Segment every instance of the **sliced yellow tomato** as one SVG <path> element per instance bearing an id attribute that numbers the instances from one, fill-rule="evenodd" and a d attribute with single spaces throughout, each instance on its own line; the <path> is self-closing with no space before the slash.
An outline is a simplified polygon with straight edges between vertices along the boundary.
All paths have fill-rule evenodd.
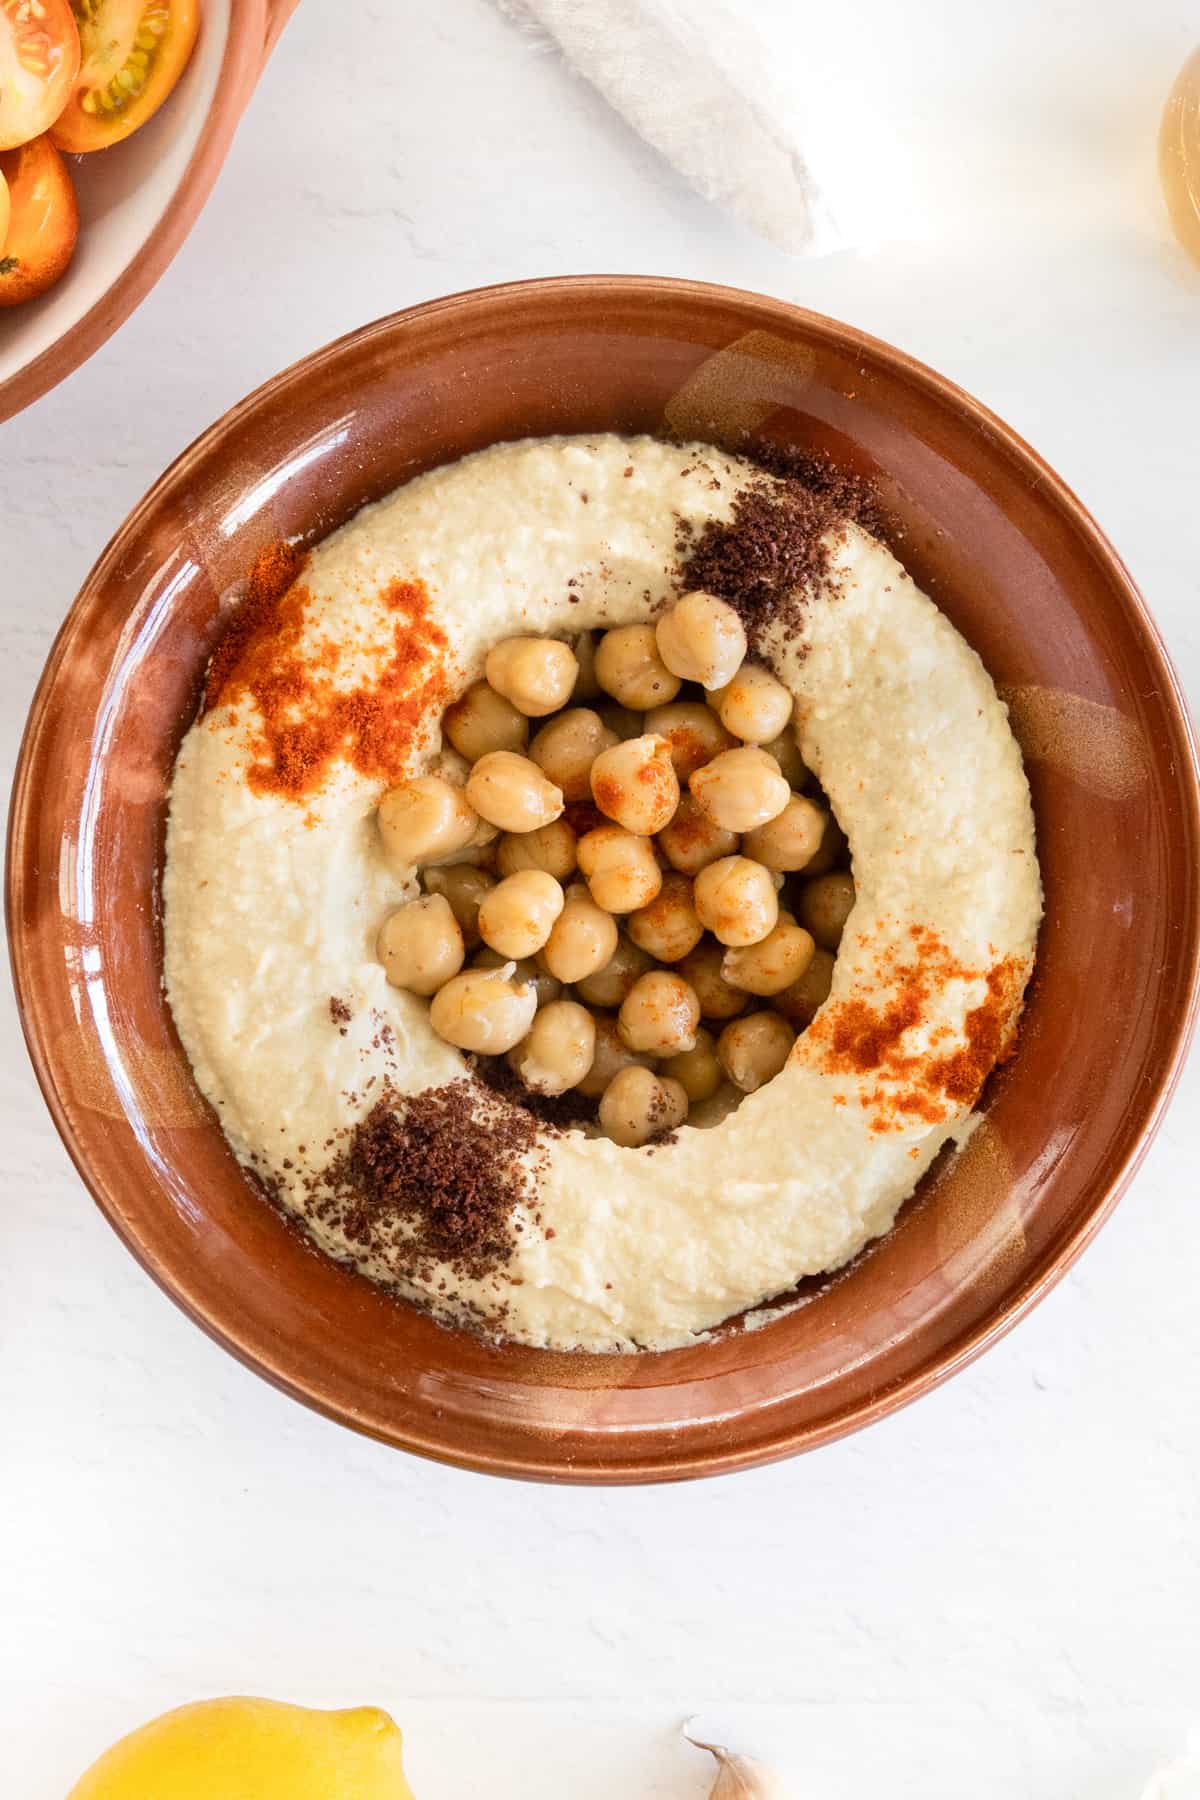
<path id="1" fill-rule="evenodd" d="M 0 0 L 0 151 L 16 147 L 47 132 L 66 104 L 81 61 L 79 39 L 69 0 Z"/>
<path id="2" fill-rule="evenodd" d="M 78 209 L 71 179 L 64 160 L 46 135 L 0 155 L 0 180 L 6 188 L 9 216 L 0 257 L 0 307 L 15 305 L 45 292 L 61 276 L 72 258 L 78 234 Z"/>
<path id="3" fill-rule="evenodd" d="M 199 0 L 72 0 L 81 50 L 78 73 L 65 106 L 52 130 L 53 142 L 62 150 L 78 154 L 105 148 L 132 134 L 155 113 L 179 80 L 194 47 L 199 27 Z"/>

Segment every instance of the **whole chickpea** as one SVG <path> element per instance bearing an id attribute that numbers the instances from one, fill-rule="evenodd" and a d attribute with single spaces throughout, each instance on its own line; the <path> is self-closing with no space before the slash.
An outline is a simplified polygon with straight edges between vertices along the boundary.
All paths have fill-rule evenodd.
<path id="1" fill-rule="evenodd" d="M 687 982 L 672 970 L 650 970 L 635 983 L 622 1003 L 618 1017 L 618 1032 L 623 1042 L 631 1049 L 656 1056 L 670 1055 L 693 1048 L 701 1014 L 697 995 Z"/>
<path id="2" fill-rule="evenodd" d="M 846 923 L 854 906 L 856 897 L 854 880 L 847 872 L 834 871 L 805 882 L 799 895 L 798 917 L 825 950 L 835 951 L 840 944 Z"/>
<path id="3" fill-rule="evenodd" d="M 758 664 L 744 663 L 724 690 L 719 709 L 720 721 L 733 736 L 746 742 L 762 744 L 782 733 L 791 718 L 793 703 L 791 692 L 767 669 Z"/>
<path id="4" fill-rule="evenodd" d="M 432 762 L 426 772 L 440 776 L 455 786 L 463 789 L 470 772 L 471 763 L 457 751 L 443 735 L 443 741 L 437 755 L 436 761 Z"/>
<path id="5" fill-rule="evenodd" d="M 578 664 L 570 646 L 558 640 L 532 637 L 514 637 L 495 645 L 488 653 L 485 664 L 486 677 L 490 685 L 526 716 L 541 717 L 556 711 L 570 699 L 578 674 Z"/>
<path id="6" fill-rule="evenodd" d="M 596 1032 L 594 1019 L 585 1007 L 571 1000 L 557 1000 L 543 1007 L 536 1015 L 528 1033 L 509 1054 L 510 1063 L 527 1087 L 535 1092 L 547 1095 L 560 1094 L 575 1086 L 586 1077 L 594 1057 Z"/>
<path id="7" fill-rule="evenodd" d="M 691 881 L 683 875 L 673 872 L 664 876 L 661 891 L 649 905 L 628 915 L 626 929 L 632 942 L 660 962 L 675 963 L 690 952 L 703 936 L 704 928 L 695 910 Z"/>
<path id="8" fill-rule="evenodd" d="M 443 895 L 432 894 L 423 896 L 396 909 L 385 920 L 378 933 L 377 952 L 390 984 L 418 995 L 430 996 L 461 969 L 465 953 L 463 935 L 448 901 Z"/>
<path id="9" fill-rule="evenodd" d="M 561 997 L 563 984 L 539 964 L 540 951 L 534 959 L 514 959 L 505 957 L 486 945 L 472 957 L 472 966 L 482 970 L 513 967 L 513 981 L 530 986 L 534 992 L 538 1009 Z"/>
<path id="10" fill-rule="evenodd" d="M 573 873 L 577 865 L 577 835 L 565 819 L 559 818 L 532 831 L 506 834 L 499 839 L 496 852 L 496 866 L 501 876 L 508 876 L 529 869 L 542 870 L 563 882 Z"/>
<path id="11" fill-rule="evenodd" d="M 593 900 L 602 910 L 619 914 L 630 912 L 649 904 L 661 889 L 663 877 L 649 839 L 629 832 L 614 824 L 596 828 L 580 837 L 577 848 L 579 866 L 587 882 Z"/>
<path id="12" fill-rule="evenodd" d="M 606 729 L 612 732 L 615 742 L 642 735 L 644 730 L 643 713 L 639 710 L 635 710 L 611 700 L 604 700 L 595 709 Z"/>
<path id="13" fill-rule="evenodd" d="M 778 815 L 787 805 L 791 792 L 774 759 L 758 746 L 745 745 L 722 753 L 694 773 L 689 782 L 690 791 L 717 825 L 737 833 L 750 831 Z"/>
<path id="14" fill-rule="evenodd" d="M 689 1123 L 700 1129 L 710 1129 L 722 1123 L 740 1104 L 743 1095 L 722 1075 L 721 1085 L 704 1102 L 697 1102 L 689 1114 Z"/>
<path id="15" fill-rule="evenodd" d="M 478 912 L 482 899 L 495 884 L 495 878 L 488 872 L 469 864 L 461 863 L 442 868 L 427 868 L 422 873 L 422 880 L 428 894 L 444 896 L 457 922 L 467 949 L 472 948 L 480 942 L 478 927 Z"/>
<path id="16" fill-rule="evenodd" d="M 489 866 L 494 859 L 496 843 L 500 834 L 497 826 L 480 816 L 475 829 L 466 848 L 440 859 L 440 863 L 448 865 L 463 862 L 472 862 L 479 866 Z"/>
<path id="17" fill-rule="evenodd" d="M 751 1093 L 775 1077 L 785 1065 L 796 1037 L 792 1027 L 775 1011 L 760 1011 L 735 1020 L 725 1027 L 717 1042 L 717 1058 L 730 1080 L 744 1093 Z"/>
<path id="18" fill-rule="evenodd" d="M 432 998 L 429 1017 L 432 1028 L 442 1039 L 465 1051 L 499 1055 L 510 1049 L 528 1033 L 538 1006 L 534 985 L 517 980 L 506 973 L 507 963 L 497 970 L 468 969 L 452 977 Z"/>
<path id="19" fill-rule="evenodd" d="M 378 827 L 388 859 L 398 867 L 427 862 L 460 852 L 470 843 L 480 822 L 478 813 L 462 789 L 436 775 L 424 775 L 399 783 L 383 795 L 378 808 Z"/>
<path id="20" fill-rule="evenodd" d="M 680 873 L 694 876 L 710 864 L 737 851 L 739 844 L 738 835 L 716 824 L 695 796 L 689 793 L 682 796 L 674 817 L 657 835 L 657 844 L 669 864 Z"/>
<path id="21" fill-rule="evenodd" d="M 472 764 L 488 752 L 500 750 L 521 752 L 529 739 L 529 720 L 484 680 L 471 685 L 462 696 L 447 709 L 443 719 L 443 731 L 456 751 Z"/>
<path id="22" fill-rule="evenodd" d="M 528 756 L 562 792 L 567 803 L 588 799 L 590 792 L 590 773 L 596 757 L 619 742 L 618 738 L 592 709 L 580 707 L 561 713 L 538 731 L 529 746 Z"/>
<path id="23" fill-rule="evenodd" d="M 804 763 L 799 749 L 791 732 L 786 731 L 762 746 L 777 762 L 784 777 L 794 791 L 798 793 L 809 786 L 812 780 L 811 772 Z"/>
<path id="24" fill-rule="evenodd" d="M 600 1098 L 614 1077 L 621 1069 L 635 1066 L 648 1069 L 654 1061 L 651 1057 L 631 1051 L 620 1039 L 615 1018 L 605 1014 L 595 1016 L 595 1044 L 592 1063 L 586 1074 L 576 1085 L 580 1093 L 590 1098 Z"/>
<path id="25" fill-rule="evenodd" d="M 562 793 L 530 759 L 508 752 L 500 751 L 486 754 L 474 766 L 466 787 L 467 800 L 484 819 L 506 832 L 525 832 L 535 830 L 557 819 L 563 811 Z"/>
<path id="26" fill-rule="evenodd" d="M 686 1093 L 690 1104 L 698 1104 L 708 1099 L 718 1090 L 724 1078 L 723 1070 L 717 1057 L 714 1037 L 708 1030 L 701 1027 L 696 1031 L 696 1042 L 691 1050 L 679 1052 L 662 1063 L 662 1075 L 679 1081 Z"/>
<path id="27" fill-rule="evenodd" d="M 728 1020 L 742 1013 L 748 1005 L 747 993 L 730 985 L 725 979 L 722 972 L 725 951 L 722 946 L 710 940 L 704 940 L 679 962 L 678 970 L 697 994 L 704 1017 L 718 1021 Z"/>
<path id="28" fill-rule="evenodd" d="M 666 739 L 649 733 L 602 750 L 591 765 L 590 778 L 592 796 L 599 810 L 627 830 L 642 836 L 651 836 L 671 821 L 680 800 L 679 784 L 671 760 L 670 747 Z"/>
<path id="29" fill-rule="evenodd" d="M 816 945 L 809 932 L 795 923 L 781 922 L 763 939 L 752 945 L 727 949 L 722 964 L 723 977 L 733 986 L 762 997 L 777 995 L 801 977 L 813 957 Z"/>
<path id="30" fill-rule="evenodd" d="M 810 876 L 827 873 L 845 862 L 849 853 L 848 840 L 831 811 L 825 814 L 825 824 L 820 844 L 805 866 L 805 873 Z"/>
<path id="31" fill-rule="evenodd" d="M 581 978 L 575 978 L 574 983 L 578 997 L 593 1007 L 618 1008 L 635 981 L 652 966 L 652 958 L 623 935 L 619 935 L 616 946 L 607 962 L 593 973 Z"/>
<path id="32" fill-rule="evenodd" d="M 696 911 L 702 923 L 726 946 L 741 946 L 759 943 L 775 927 L 778 919 L 778 900 L 771 873 L 761 865 L 741 856 L 730 856 L 710 865 L 696 877 L 693 893 Z"/>
<path id="33" fill-rule="evenodd" d="M 700 590 L 695 590 L 683 596 L 672 610 L 659 619 L 656 628 L 658 651 L 667 668 L 682 679 L 697 682 L 708 690 L 730 682 L 746 655 L 747 645 L 745 630 L 737 613 L 727 602 Z"/>
<path id="34" fill-rule="evenodd" d="M 569 892 L 560 915 L 555 921 L 542 951 L 542 959 L 546 967 L 557 979 L 569 984 L 578 984 L 582 997 L 592 1003 L 589 994 L 582 992 L 588 980 L 606 967 L 616 953 L 619 937 L 616 921 L 611 914 L 595 904 L 587 890 L 583 888 Z"/>
<path id="35" fill-rule="evenodd" d="M 601 638 L 595 653 L 595 674 L 601 688 L 623 706 L 639 711 L 667 703 L 675 698 L 681 683 L 664 662 L 659 652 L 653 625 L 634 624 L 610 629 Z"/>
<path id="36" fill-rule="evenodd" d="M 688 1104 L 686 1092 L 678 1081 L 660 1078 L 648 1070 L 632 1066 L 616 1074 L 600 1100 L 599 1122 L 612 1141 L 623 1147 L 639 1147 L 676 1129 L 686 1119 Z"/>
<path id="37" fill-rule="evenodd" d="M 828 816 L 809 798 L 793 793 L 782 810 L 772 819 L 748 832 L 743 839 L 742 852 L 775 871 L 791 872 L 803 869 L 810 864 L 822 841 Z"/>
<path id="38" fill-rule="evenodd" d="M 503 879 L 483 897 L 477 917 L 478 930 L 485 943 L 500 954 L 515 959 L 530 957 L 546 943 L 554 923 L 562 912 L 565 898 L 561 885 L 545 871 L 528 868 Z"/>
<path id="39" fill-rule="evenodd" d="M 735 740 L 708 706 L 700 702 L 681 701 L 653 709 L 645 715 L 644 730 L 666 738 L 677 778 L 683 784 L 698 769 L 723 751 L 735 746 Z"/>
<path id="40" fill-rule="evenodd" d="M 774 1008 L 786 1017 L 794 1026 L 802 1028 L 808 1025 L 829 996 L 831 990 L 836 958 L 829 952 L 819 947 L 814 952 L 807 967 L 789 987 L 775 995 L 773 999 Z"/>

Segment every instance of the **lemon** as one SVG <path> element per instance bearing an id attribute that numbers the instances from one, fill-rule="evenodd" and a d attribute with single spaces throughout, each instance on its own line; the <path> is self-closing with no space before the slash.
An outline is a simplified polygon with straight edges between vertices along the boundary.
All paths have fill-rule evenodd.
<path id="1" fill-rule="evenodd" d="M 402 1770 L 400 1731 L 387 1713 L 373 1706 L 326 1712 L 257 1698 L 232 1697 L 190 1704 L 161 1716 L 120 1740 L 76 1784 L 67 1800 L 413 1800 Z"/>

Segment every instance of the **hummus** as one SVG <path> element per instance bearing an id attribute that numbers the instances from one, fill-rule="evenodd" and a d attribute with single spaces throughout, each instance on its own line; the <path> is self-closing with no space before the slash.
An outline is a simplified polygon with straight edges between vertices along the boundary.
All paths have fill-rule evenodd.
<path id="1" fill-rule="evenodd" d="M 197 1079 L 237 1154 L 326 1251 L 451 1319 L 476 1320 L 528 1345 L 605 1351 L 678 1346 L 792 1288 L 799 1278 L 838 1268 L 886 1230 L 942 1146 L 961 1129 L 988 1071 L 1011 1044 L 1042 909 L 1029 791 L 1006 713 L 979 658 L 877 539 L 848 524 L 831 544 L 830 577 L 808 594 L 802 633 L 770 632 L 758 647 L 798 699 L 803 757 L 818 775 L 850 843 L 857 898 L 837 961 L 832 994 L 778 1076 L 708 1128 L 685 1124 L 670 1143 L 630 1150 L 582 1130 L 537 1132 L 506 1267 L 480 1276 L 410 1263 L 402 1231 L 365 1249 L 314 1196 L 348 1134 L 388 1087 L 411 1094 L 463 1080 L 470 1060 L 432 1034 L 425 1002 L 388 985 L 373 946 L 382 917 L 417 891 L 414 875 L 384 862 L 373 812 L 387 779 L 335 756 L 301 800 L 257 781 L 264 720 L 245 693 L 204 713 L 182 743 L 172 789 L 164 886 L 166 992 Z M 647 619 L 677 596 L 677 525 L 728 519 L 736 496 L 763 472 L 710 448 L 604 436 L 505 443 L 420 477 L 356 517 L 312 552 L 294 599 L 290 631 L 347 690 L 396 640 L 389 583 L 424 584 L 436 681 L 423 666 L 405 752 L 409 772 L 451 766 L 437 723 L 446 704 L 481 674 L 487 648 L 514 633 L 560 635 Z"/>

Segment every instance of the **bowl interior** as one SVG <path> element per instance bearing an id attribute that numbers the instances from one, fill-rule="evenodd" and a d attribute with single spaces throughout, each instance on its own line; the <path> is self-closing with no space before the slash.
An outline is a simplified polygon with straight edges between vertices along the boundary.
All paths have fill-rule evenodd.
<path id="1" fill-rule="evenodd" d="M 161 222 L 179 186 L 198 143 L 215 96 L 229 33 L 231 0 L 206 0 L 201 32 L 194 53 L 174 93 L 147 124 L 123 142 L 103 152 L 67 158 L 80 205 L 80 236 L 75 256 L 62 279 L 42 297 L 23 306 L 0 311 L 0 386 L 53 346 L 90 311 L 141 253 Z"/>
<path id="2" fill-rule="evenodd" d="M 9 921 L 27 1032 L 48 1100 L 85 1179 L 131 1249 L 197 1320 L 262 1373 L 340 1419 L 409 1448 L 498 1472 L 598 1481 L 661 1478 L 727 1469 L 823 1441 L 916 1394 L 984 1345 L 1066 1266 L 1127 1180 L 1176 1073 L 1195 1000 L 1199 837 L 1192 744 L 1170 670 L 1119 562 L 1059 482 L 998 422 L 937 377 L 849 329 L 779 304 L 691 284 L 601 278 L 527 285 L 457 297 L 369 327 L 277 378 L 192 447 L 137 509 L 98 564 L 67 621 L 35 704 L 14 798 Z M 1048 906 L 1020 1053 L 989 1085 L 982 1125 L 961 1157 L 933 1171 L 889 1238 L 799 1307 L 752 1333 L 733 1326 L 695 1349 L 639 1358 L 577 1357 L 489 1347 L 437 1325 L 315 1254 L 247 1187 L 193 1083 L 161 991 L 158 883 L 168 777 L 217 628 L 218 606 L 263 546 L 290 534 L 312 540 L 419 470 L 498 440 L 540 433 L 669 430 L 721 440 L 747 431 L 827 450 L 881 485 L 904 558 L 1008 691 L 1033 786 Z"/>

